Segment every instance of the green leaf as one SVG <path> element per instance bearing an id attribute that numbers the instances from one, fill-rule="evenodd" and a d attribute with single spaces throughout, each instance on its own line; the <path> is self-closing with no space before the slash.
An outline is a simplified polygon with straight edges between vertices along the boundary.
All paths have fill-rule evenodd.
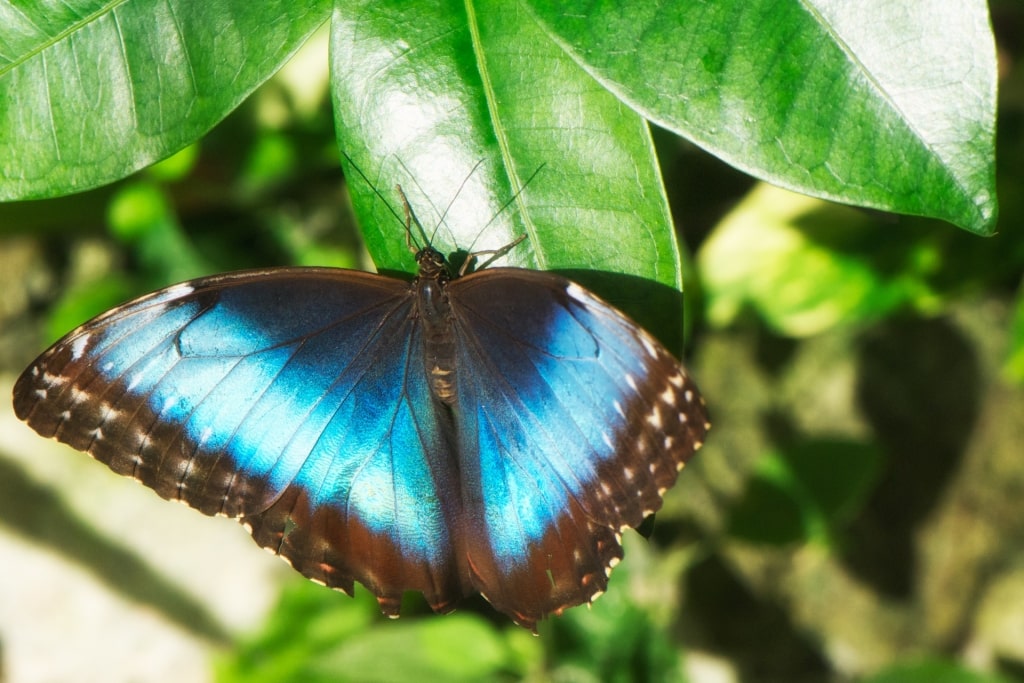
<path id="1" fill-rule="evenodd" d="M 328 0 L 247 2 L 234 0 L 212 3 L 171 0 L 157 4 L 135 0 L 116 3 L 80 0 L 57 3 L 16 3 L 0 0 L 0 200 L 51 197 L 92 188 L 118 179 L 174 153 L 201 137 L 279 68 L 329 14 Z"/>
<path id="2" fill-rule="evenodd" d="M 462 614 L 421 619 L 406 618 L 397 623 L 381 618 L 375 598 L 360 588 L 352 600 L 302 580 L 290 584 L 262 631 L 217 661 L 217 680 L 223 683 L 241 682 L 252 683 L 288 680 L 309 682 L 362 683 L 415 680 L 477 681 L 517 679 L 541 664 L 542 653 L 536 639 L 525 649 L 518 640 L 525 634 L 515 626 L 501 631 L 476 615 Z"/>
<path id="3" fill-rule="evenodd" d="M 939 266 L 933 244 L 904 230 L 902 238 L 890 235 L 887 227 L 872 223 L 864 213 L 760 184 L 717 226 L 697 255 L 707 302 L 707 319 L 712 326 L 727 327 L 748 310 L 754 310 L 774 331 L 793 337 L 812 336 L 837 326 L 873 321 L 907 304 L 927 311 L 937 306 L 937 300 L 927 277 Z"/>
<path id="4" fill-rule="evenodd" d="M 342 644 L 371 628 L 379 613 L 376 601 L 367 591 L 357 591 L 351 600 L 304 580 L 296 580 L 287 586 L 274 610 L 259 632 L 245 639 L 215 662 L 216 680 L 222 683 L 269 683 L 277 681 L 300 680 L 305 681 L 326 680 L 312 677 L 311 671 Z"/>
<path id="5" fill-rule="evenodd" d="M 780 3 L 770 0 L 718 0 L 712 3 L 652 3 L 641 0 L 596 0 L 572 3 L 525 0 L 549 30 L 588 71 L 647 118 L 686 137 L 735 166 L 772 183 L 818 197 L 898 212 L 938 217 L 982 234 L 994 232 L 997 210 L 994 183 L 994 135 L 996 92 L 996 54 L 984 0 L 928 0 L 921 2 L 846 2 L 832 0 Z"/>
<path id="6" fill-rule="evenodd" d="M 339 146 L 349 158 L 348 170 L 354 206 L 369 250 L 379 268 L 411 272 L 415 268 L 406 246 L 401 206 L 395 186 L 400 184 L 434 244 L 442 251 L 496 249 L 525 234 L 527 241 L 508 255 L 507 262 L 536 268 L 624 273 L 676 289 L 680 286 L 679 254 L 647 125 L 578 67 L 516 3 L 494 1 L 422 3 L 368 1 L 338 4 L 333 18 L 331 51 L 333 95 Z M 630 287 L 618 287 L 618 294 L 641 301 L 645 298 Z M 597 292 L 615 293 L 606 281 Z M 362 173 L 379 195 L 359 179 Z"/>
<path id="7" fill-rule="evenodd" d="M 500 680 L 499 674 L 506 673 L 512 659 L 503 634 L 476 615 L 452 615 L 441 618 L 429 617 L 421 621 L 392 624 L 365 632 L 341 645 L 331 656 L 317 667 L 325 673 L 333 672 L 335 676 L 323 680 L 343 680 L 365 683 L 420 680 L 431 681 L 477 681 Z"/>

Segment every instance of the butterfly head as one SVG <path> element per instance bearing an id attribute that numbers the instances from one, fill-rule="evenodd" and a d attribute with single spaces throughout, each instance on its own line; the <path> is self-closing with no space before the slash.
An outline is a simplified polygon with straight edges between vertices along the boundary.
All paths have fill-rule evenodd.
<path id="1" fill-rule="evenodd" d="M 431 246 L 426 246 L 417 251 L 415 257 L 418 266 L 419 274 L 419 278 L 422 278 L 447 282 L 451 277 L 447 263 L 443 254 Z"/>

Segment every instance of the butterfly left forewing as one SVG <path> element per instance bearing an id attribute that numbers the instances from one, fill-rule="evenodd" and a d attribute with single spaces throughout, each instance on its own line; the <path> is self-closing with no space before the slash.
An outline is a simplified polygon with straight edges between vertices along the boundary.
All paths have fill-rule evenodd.
<path id="1" fill-rule="evenodd" d="M 407 283 L 374 275 L 329 269 L 279 269 L 212 277 L 172 287 L 124 305 L 84 325 L 47 350 L 19 379 L 14 390 L 15 413 L 44 436 L 51 436 L 93 455 L 116 471 L 138 479 L 164 497 L 179 500 L 206 513 L 240 517 L 260 544 L 283 556 L 308 577 L 351 592 L 353 580 L 362 582 L 378 596 L 385 611 L 396 614 L 403 590 L 421 590 L 434 607 L 443 611 L 466 592 L 453 560 L 449 529 L 457 509 L 451 507 L 447 428 L 432 409 Z"/>
<path id="2" fill-rule="evenodd" d="M 470 560 L 485 596 L 527 626 L 548 614 L 590 600 L 605 589 L 608 571 L 622 555 L 617 533 L 660 508 L 664 491 L 674 483 L 679 469 L 702 443 L 707 429 L 706 412 L 694 386 L 678 362 L 653 339 L 616 310 L 577 285 L 551 274 L 513 269 L 492 269 L 454 282 L 449 288 L 460 350 L 458 389 L 464 464 L 480 481 L 463 485 L 479 487 L 480 542 L 472 548 Z"/>

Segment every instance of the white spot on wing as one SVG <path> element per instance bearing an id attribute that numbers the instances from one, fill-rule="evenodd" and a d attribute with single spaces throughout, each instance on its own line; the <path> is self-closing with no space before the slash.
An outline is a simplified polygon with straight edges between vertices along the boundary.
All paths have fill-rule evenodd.
<path id="1" fill-rule="evenodd" d="M 655 406 L 650 415 L 648 416 L 646 421 L 654 428 L 660 430 L 663 425 L 659 407 Z"/>
<path id="2" fill-rule="evenodd" d="M 83 354 L 91 336 L 87 333 L 80 336 L 73 341 L 71 345 L 72 357 L 73 360 L 78 360 Z"/>
<path id="3" fill-rule="evenodd" d="M 102 401 L 100 406 L 100 410 L 103 416 L 103 421 L 105 422 L 111 419 L 117 419 L 120 415 L 120 411 L 114 408 L 110 402 Z"/>
<path id="4" fill-rule="evenodd" d="M 44 384 L 49 387 L 56 386 L 62 386 L 68 382 L 68 378 L 64 376 L 51 374 L 44 371 L 42 379 Z"/>
<path id="5" fill-rule="evenodd" d="M 593 301 L 593 297 L 585 289 L 571 281 L 569 285 L 566 289 L 567 294 L 571 297 L 582 303 L 587 304 L 591 303 Z"/>
<path id="6" fill-rule="evenodd" d="M 658 359 L 658 351 L 652 342 L 648 339 L 646 335 L 640 335 L 640 340 L 642 344 L 652 359 Z"/>
<path id="7" fill-rule="evenodd" d="M 165 295 L 170 299 L 174 299 L 186 296 L 194 291 L 194 287 L 188 283 L 181 283 L 170 287 L 165 290 Z"/>

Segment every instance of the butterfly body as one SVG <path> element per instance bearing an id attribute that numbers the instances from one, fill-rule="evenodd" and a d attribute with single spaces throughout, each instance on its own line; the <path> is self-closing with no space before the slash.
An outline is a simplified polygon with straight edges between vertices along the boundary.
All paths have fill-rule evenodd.
<path id="1" fill-rule="evenodd" d="M 203 512 L 240 518 L 259 544 L 281 555 L 306 577 L 350 593 L 356 580 L 375 593 L 385 614 L 397 615 L 403 590 L 421 591 L 435 611 L 449 611 L 460 598 L 477 592 L 528 629 L 546 615 L 592 600 L 605 589 L 609 570 L 622 556 L 618 533 L 658 509 L 678 470 L 701 444 L 708 426 L 702 400 L 680 364 L 643 330 L 585 289 L 552 273 L 496 267 L 452 279 L 441 254 L 428 247 L 417 254 L 421 274 L 412 283 L 355 271 L 319 268 L 285 268 L 214 276 L 171 287 L 125 304 L 83 325 L 47 350 L 18 380 L 14 393 L 15 412 L 38 432 L 88 452 L 114 470 Z"/>

